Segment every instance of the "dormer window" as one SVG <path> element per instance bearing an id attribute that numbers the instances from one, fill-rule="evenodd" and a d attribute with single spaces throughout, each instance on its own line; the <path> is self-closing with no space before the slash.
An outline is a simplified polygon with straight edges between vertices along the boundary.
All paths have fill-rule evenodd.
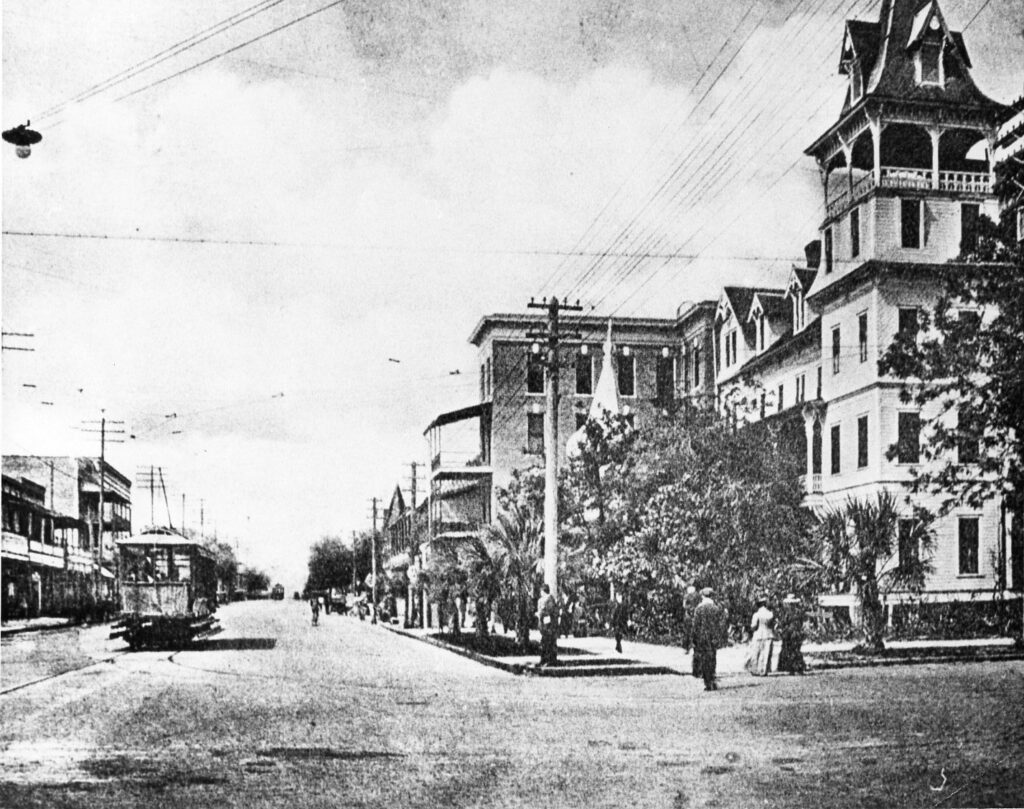
<path id="1" fill-rule="evenodd" d="M 942 48 L 941 41 L 934 41 L 930 40 L 922 43 L 919 53 L 919 83 L 926 84 L 941 85 L 941 62 Z"/>
<path id="2" fill-rule="evenodd" d="M 758 350 L 760 351 L 764 351 L 766 346 L 765 333 L 765 318 L 763 313 L 761 313 L 757 316 Z"/>
<path id="3" fill-rule="evenodd" d="M 850 80 L 850 101 L 853 105 L 862 97 L 864 88 L 863 76 L 862 72 L 860 59 L 854 57 L 848 64 L 848 69 Z"/>
<path id="4" fill-rule="evenodd" d="M 793 329 L 794 333 L 802 330 L 805 324 L 805 304 L 803 291 L 799 288 L 795 294 L 793 299 L 794 305 L 794 324 Z"/>

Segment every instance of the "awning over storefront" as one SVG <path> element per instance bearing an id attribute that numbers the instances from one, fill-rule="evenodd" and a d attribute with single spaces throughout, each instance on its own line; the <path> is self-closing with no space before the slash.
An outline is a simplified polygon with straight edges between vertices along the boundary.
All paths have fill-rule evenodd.
<path id="1" fill-rule="evenodd" d="M 100 567 L 100 575 L 104 578 L 110 579 L 114 579 L 115 575 L 111 571 L 104 567 Z"/>
<path id="2" fill-rule="evenodd" d="M 35 551 L 30 551 L 29 555 L 29 559 L 32 564 L 43 567 L 47 567 L 57 569 L 64 569 L 65 565 L 63 555 L 54 555 L 42 553 Z"/>

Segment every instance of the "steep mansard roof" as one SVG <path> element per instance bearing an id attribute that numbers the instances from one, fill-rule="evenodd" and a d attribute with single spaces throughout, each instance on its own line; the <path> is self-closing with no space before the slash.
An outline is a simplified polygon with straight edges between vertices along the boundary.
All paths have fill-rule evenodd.
<path id="1" fill-rule="evenodd" d="M 998 108 L 1003 106 L 982 93 L 974 83 L 969 72 L 971 65 L 962 34 L 949 30 L 936 0 L 883 0 L 878 22 L 854 20 L 847 21 L 841 58 L 840 73 L 849 73 L 849 60 L 857 57 L 863 71 L 865 96 L 876 96 L 904 100 Z M 929 35 L 945 41 L 945 81 L 943 86 L 919 84 L 916 78 L 915 52 Z M 843 112 L 847 111 L 851 105 L 848 92 Z"/>

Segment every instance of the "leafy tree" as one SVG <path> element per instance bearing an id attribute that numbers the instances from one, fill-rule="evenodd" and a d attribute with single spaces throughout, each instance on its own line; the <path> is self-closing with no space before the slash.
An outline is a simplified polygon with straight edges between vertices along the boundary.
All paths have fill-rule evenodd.
<path id="1" fill-rule="evenodd" d="M 961 502 L 975 507 L 999 494 L 1006 497 L 1007 506 L 1019 515 L 1024 505 L 1024 374 L 1020 373 L 1024 350 L 1024 248 L 1014 240 L 1012 218 L 1007 211 L 999 225 L 981 216 L 976 245 L 966 245 L 959 259 L 939 270 L 942 293 L 933 310 L 919 313 L 921 332 L 899 334 L 878 364 L 880 372 L 905 380 L 901 397 L 922 407 L 922 464 L 913 478 L 915 490 L 932 492 L 944 498 L 944 511 Z"/>
<path id="2" fill-rule="evenodd" d="M 815 535 L 822 549 L 822 556 L 802 561 L 807 570 L 816 572 L 822 585 L 838 591 L 852 591 L 857 597 L 866 646 L 875 652 L 884 648 L 883 636 L 885 629 L 884 597 L 897 589 L 919 594 L 923 588 L 926 575 L 932 571 L 931 557 L 934 547 L 934 535 L 930 527 L 931 516 L 922 509 L 916 509 L 907 533 L 900 538 L 900 515 L 896 499 L 889 491 L 883 491 L 873 500 L 848 499 L 844 505 L 826 510 L 815 530 Z M 906 543 L 904 555 L 900 553 L 900 541 Z"/>
<path id="3" fill-rule="evenodd" d="M 263 571 L 253 568 L 247 568 L 239 574 L 240 585 L 243 591 L 250 595 L 268 590 L 270 586 L 270 577 Z"/>
<path id="4" fill-rule="evenodd" d="M 464 541 L 458 547 L 458 562 L 466 575 L 466 590 L 475 603 L 475 629 L 478 636 L 483 637 L 488 634 L 488 620 L 492 605 L 502 597 L 502 581 L 499 563 L 493 554 L 495 549 L 492 542 L 487 541 L 486 532 Z"/>
<path id="5" fill-rule="evenodd" d="M 459 623 L 459 612 L 457 608 L 457 599 L 465 593 L 467 588 L 467 574 L 460 561 L 458 541 L 439 540 L 431 543 L 427 560 L 419 577 L 421 584 L 425 588 L 430 601 L 439 605 L 441 626 L 446 626 L 448 617 L 453 617 L 452 630 L 453 634 L 459 634 L 461 630 Z"/>
<path id="6" fill-rule="evenodd" d="M 710 409 L 689 408 L 660 418 L 632 432 L 624 431 L 609 442 L 588 442 L 582 460 L 573 464 L 569 488 L 575 492 L 574 506 L 566 514 L 566 532 L 580 536 L 591 557 L 591 572 L 629 591 L 636 621 L 645 634 L 671 634 L 680 624 L 685 590 L 688 584 L 716 586 L 738 628 L 743 625 L 758 593 L 799 589 L 801 578 L 792 561 L 810 551 L 810 515 L 801 505 L 804 493 L 799 481 L 805 457 L 793 449 L 779 425 L 765 422 L 739 430 Z"/>
<path id="7" fill-rule="evenodd" d="M 352 547 L 346 544 L 339 536 L 324 536 L 311 547 L 308 563 L 308 574 L 305 587 L 307 592 L 336 588 L 348 588 L 353 580 L 353 569 L 355 562 L 355 553 Z"/>
<path id="8" fill-rule="evenodd" d="M 238 563 L 232 546 L 225 542 L 212 542 L 210 548 L 214 554 L 216 574 L 218 581 L 224 584 L 230 598 L 233 593 L 238 574 Z"/>
<path id="9" fill-rule="evenodd" d="M 472 544 L 467 545 L 464 554 L 472 571 L 471 580 L 484 598 L 499 595 L 511 605 L 518 646 L 524 650 L 528 647 L 533 598 L 543 569 L 543 524 L 538 512 L 526 505 L 516 502 L 516 496 L 507 492 L 499 500 L 504 504 L 495 521 L 486 527 Z"/>

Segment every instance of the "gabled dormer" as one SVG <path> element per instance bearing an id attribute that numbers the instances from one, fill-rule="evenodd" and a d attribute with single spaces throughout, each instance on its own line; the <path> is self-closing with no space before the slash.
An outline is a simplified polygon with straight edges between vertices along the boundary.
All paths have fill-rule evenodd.
<path id="1" fill-rule="evenodd" d="M 791 330 L 793 334 L 799 333 L 806 328 L 808 321 L 808 308 L 806 296 L 814 281 L 817 271 L 813 269 L 806 269 L 795 267 L 790 271 L 785 297 L 790 306 Z"/>
<path id="2" fill-rule="evenodd" d="M 783 291 L 771 291 L 761 290 L 754 293 L 747 318 L 747 323 L 753 327 L 754 349 L 755 354 L 762 353 L 783 337 L 791 332 L 788 305 Z"/>
<path id="3" fill-rule="evenodd" d="M 784 291 L 779 289 L 726 286 L 723 290 L 717 302 L 715 320 L 716 368 L 720 379 L 728 378 L 738 371 L 745 362 L 756 353 L 757 335 L 755 325 L 750 318 L 751 306 L 755 297 L 760 293 L 766 296 L 776 296 L 781 302 Z M 772 303 L 769 312 L 770 318 L 778 318 L 777 304 Z M 766 335 L 771 323 L 766 321 Z"/>
<path id="4" fill-rule="evenodd" d="M 906 48 L 914 63 L 915 80 L 918 86 L 926 85 L 945 87 L 947 78 L 962 80 L 969 77 L 967 71 L 972 68 L 961 33 L 950 31 L 936 2 L 932 1 L 921 6 L 914 16 Z"/>
<path id="5" fill-rule="evenodd" d="M 848 76 L 849 82 L 847 95 L 843 110 L 845 112 L 852 106 L 859 102 L 863 96 L 870 75 L 877 58 L 878 44 L 878 24 L 854 20 L 847 21 L 841 53 L 839 69 L 840 74 Z"/>

